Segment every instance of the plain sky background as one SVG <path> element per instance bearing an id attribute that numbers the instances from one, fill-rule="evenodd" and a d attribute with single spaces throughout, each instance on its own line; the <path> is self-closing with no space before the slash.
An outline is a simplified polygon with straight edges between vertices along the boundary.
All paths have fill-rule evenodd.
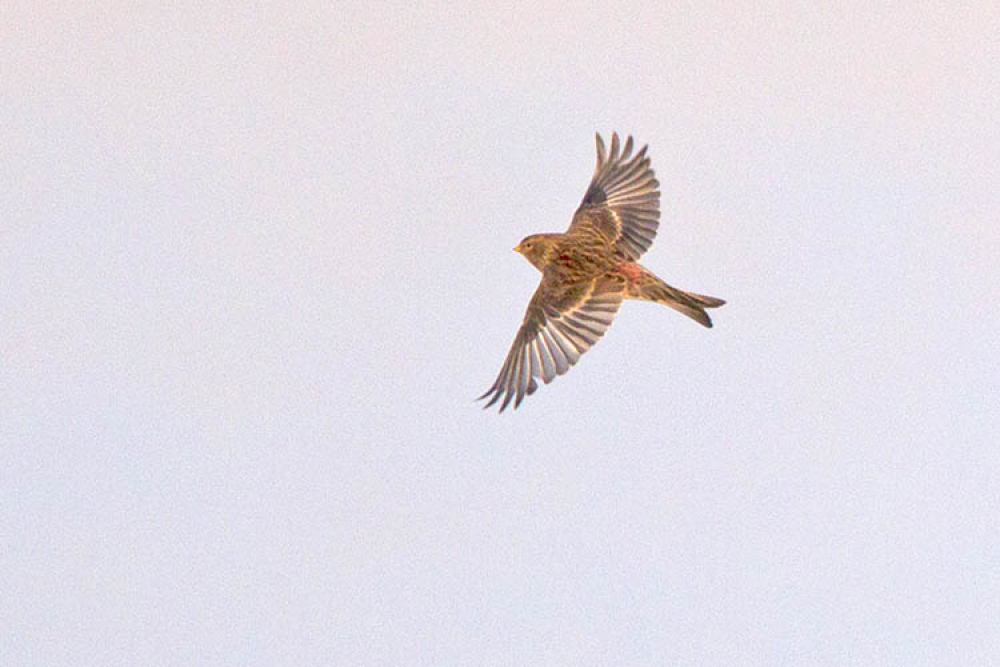
<path id="1" fill-rule="evenodd" d="M 0 18 L 0 306 L 0 665 L 983 665 L 1000 663 L 1000 46 L 1000 11 L 995 3 L 742 3 L 508 4 L 334 2 L 288 4 L 16 2 Z M 595 130 L 647 141 L 662 188 L 662 225 L 645 263 L 676 286 L 726 298 L 710 331 L 656 304 L 627 303 L 605 338 L 570 372 L 502 416 L 471 401 L 493 382 L 539 276 L 512 248 L 527 233 L 564 230 L 593 172 Z"/>

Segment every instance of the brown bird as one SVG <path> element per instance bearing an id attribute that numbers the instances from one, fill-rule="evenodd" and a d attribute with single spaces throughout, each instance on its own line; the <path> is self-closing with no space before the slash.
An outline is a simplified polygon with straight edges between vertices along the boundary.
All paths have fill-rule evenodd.
<path id="1" fill-rule="evenodd" d="M 705 309 L 718 307 L 726 303 L 722 299 L 686 292 L 668 285 L 636 261 L 651 245 L 659 226 L 659 184 L 646 156 L 647 145 L 632 157 L 633 141 L 629 135 L 621 152 L 618 135 L 613 132 L 610 155 L 599 133 L 597 137 L 597 163 L 594 175 L 566 233 L 535 234 L 524 238 L 515 249 L 542 272 L 542 279 L 527 308 L 523 322 L 495 382 L 479 399 L 490 397 L 487 408 L 502 398 L 501 413 L 513 399 L 515 408 L 537 389 L 536 377 L 546 383 L 563 374 L 606 332 L 624 298 L 660 302 L 711 328 L 712 323 Z"/>

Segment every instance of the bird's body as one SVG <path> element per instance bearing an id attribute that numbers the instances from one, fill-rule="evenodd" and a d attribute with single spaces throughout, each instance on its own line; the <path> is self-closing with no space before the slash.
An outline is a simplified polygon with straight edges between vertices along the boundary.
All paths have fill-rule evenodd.
<path id="1" fill-rule="evenodd" d="M 602 138 L 597 135 L 598 163 L 592 182 L 567 232 L 529 235 L 515 248 L 542 273 L 542 280 L 527 309 L 522 326 L 494 384 L 481 398 L 492 396 L 486 408 L 503 398 L 501 412 L 513 398 L 515 407 L 537 388 L 536 376 L 546 382 L 563 373 L 606 331 L 624 298 L 659 302 L 683 313 L 707 327 L 713 326 L 705 310 L 723 305 L 725 301 L 673 288 L 636 261 L 652 242 L 658 228 L 659 210 L 659 189 L 645 147 L 630 159 L 633 143 L 630 136 L 620 154 L 618 135 L 613 133 L 611 154 L 607 156 Z"/>

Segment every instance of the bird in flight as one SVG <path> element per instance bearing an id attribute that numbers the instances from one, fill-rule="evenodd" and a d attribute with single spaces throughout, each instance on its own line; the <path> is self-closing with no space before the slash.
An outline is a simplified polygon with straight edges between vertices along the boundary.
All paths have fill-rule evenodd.
<path id="1" fill-rule="evenodd" d="M 633 156 L 633 139 L 629 135 L 622 149 L 617 133 L 612 134 L 610 154 L 600 134 L 596 135 L 597 163 L 591 183 L 566 232 L 528 235 L 514 248 L 542 273 L 541 282 L 530 300 L 520 329 L 494 383 L 479 399 L 489 398 L 487 408 L 502 400 L 499 410 L 503 411 L 513 399 L 514 408 L 537 389 L 536 377 L 547 383 L 566 372 L 608 329 L 624 298 L 663 303 L 709 328 L 713 325 L 705 309 L 722 306 L 726 301 L 673 288 L 636 261 L 651 246 L 659 225 L 659 186 L 644 147 Z"/>

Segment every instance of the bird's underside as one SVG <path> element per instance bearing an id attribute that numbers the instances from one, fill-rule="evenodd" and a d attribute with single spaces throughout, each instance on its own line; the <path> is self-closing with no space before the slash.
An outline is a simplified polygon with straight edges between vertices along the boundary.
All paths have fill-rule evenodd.
<path id="1" fill-rule="evenodd" d="M 613 134 L 610 154 L 597 134 L 597 165 L 590 185 L 567 231 L 562 234 L 542 234 L 526 237 L 516 249 L 542 272 L 542 279 L 527 308 L 524 319 L 495 382 L 479 399 L 489 398 L 486 408 L 500 401 L 501 412 L 513 401 L 515 408 L 537 388 L 536 378 L 546 383 L 563 374 L 606 332 L 624 298 L 662 302 L 706 326 L 713 326 L 705 310 L 723 305 L 723 300 L 687 292 L 669 286 L 636 261 L 656 237 L 659 222 L 659 187 L 644 147 L 632 157 L 633 142 L 630 136 L 621 151 L 617 134 Z"/>

